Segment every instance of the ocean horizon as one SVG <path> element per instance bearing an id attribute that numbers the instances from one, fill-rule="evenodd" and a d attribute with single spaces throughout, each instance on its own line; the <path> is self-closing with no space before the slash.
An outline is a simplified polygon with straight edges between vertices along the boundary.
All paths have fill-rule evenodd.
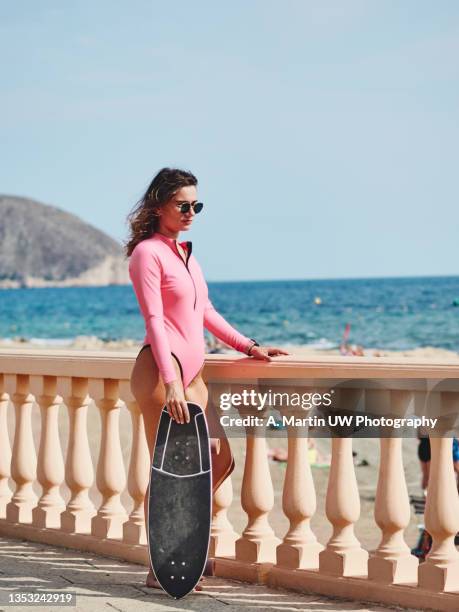
<path id="1" fill-rule="evenodd" d="M 428 346 L 459 352 L 459 276 L 413 276 L 339 279 L 224 281 L 208 282 L 210 298 L 218 311 L 241 332 L 265 344 L 299 345 L 326 350 L 338 348 L 346 325 L 350 325 L 350 343 L 388 350 L 408 350 Z M 130 340 L 141 342 L 144 335 L 143 320 L 131 285 L 111 285 L 98 287 L 53 287 L 6 289 L 0 290 L 0 337 L 4 340 L 18 340 L 39 344 L 70 345 L 78 336 L 96 337 L 104 342 Z"/>

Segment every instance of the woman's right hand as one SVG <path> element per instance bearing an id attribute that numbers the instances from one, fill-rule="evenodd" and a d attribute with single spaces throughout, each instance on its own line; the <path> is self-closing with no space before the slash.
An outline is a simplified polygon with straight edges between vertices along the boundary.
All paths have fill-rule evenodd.
<path id="1" fill-rule="evenodd" d="M 185 398 L 182 384 L 180 380 L 176 380 L 165 384 L 166 392 L 166 404 L 169 415 L 178 423 L 182 424 L 186 421 L 188 423 L 190 422 L 190 418 L 187 404 Z"/>

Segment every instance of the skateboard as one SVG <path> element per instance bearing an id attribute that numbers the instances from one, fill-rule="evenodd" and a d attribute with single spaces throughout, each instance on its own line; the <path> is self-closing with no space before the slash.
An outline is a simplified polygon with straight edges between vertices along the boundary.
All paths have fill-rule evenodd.
<path id="1" fill-rule="evenodd" d="M 158 582 L 166 593 L 175 599 L 180 599 L 192 591 L 204 573 L 212 573 L 207 559 L 209 546 L 212 508 L 212 484 L 211 447 L 205 414 L 197 403 L 187 402 L 191 422 L 182 424 L 176 423 L 169 415 L 165 406 L 162 410 L 157 432 L 150 474 L 148 505 L 149 554 L 151 566 Z"/>

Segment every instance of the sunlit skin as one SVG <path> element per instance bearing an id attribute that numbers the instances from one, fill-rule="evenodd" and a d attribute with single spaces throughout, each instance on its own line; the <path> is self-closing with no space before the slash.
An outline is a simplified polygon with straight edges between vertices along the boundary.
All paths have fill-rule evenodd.
<path id="1" fill-rule="evenodd" d="M 179 232 L 189 230 L 195 216 L 192 206 L 189 212 L 185 213 L 180 213 L 180 203 L 189 202 L 193 203 L 197 202 L 197 191 L 195 186 L 187 186 L 181 188 L 163 207 L 159 208 L 157 213 L 160 217 L 157 231 L 166 236 L 178 240 Z"/>
<path id="2" fill-rule="evenodd" d="M 171 199 L 163 206 L 159 208 L 156 213 L 159 218 L 156 231 L 179 242 L 179 233 L 190 229 L 196 215 L 192 206 L 187 213 L 180 212 L 180 205 L 186 202 L 193 204 L 197 202 L 197 190 L 195 186 L 186 186 L 177 191 Z M 181 380 L 176 380 L 165 384 L 167 408 L 171 417 L 178 423 L 190 422 L 190 418 Z M 249 355 L 255 359 L 271 361 L 273 356 L 288 355 L 288 352 L 280 348 L 269 346 L 252 347 Z M 158 588 L 159 586 L 150 567 L 145 585 Z M 186 253 L 177 243 L 177 248 L 183 259 L 186 260 Z M 196 585 L 195 590 L 202 590 L 202 586 Z"/>

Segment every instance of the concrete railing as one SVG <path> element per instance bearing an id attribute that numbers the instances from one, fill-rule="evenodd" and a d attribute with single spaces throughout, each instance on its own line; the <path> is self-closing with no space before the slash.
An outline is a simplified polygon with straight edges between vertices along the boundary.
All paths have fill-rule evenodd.
<path id="1" fill-rule="evenodd" d="M 97 552 L 148 565 L 143 504 L 148 485 L 150 463 L 142 416 L 128 384 L 135 355 L 98 351 L 0 350 L 0 534 Z M 375 552 L 364 550 L 353 529 L 360 513 L 360 500 L 352 456 L 352 438 L 334 437 L 326 501 L 326 515 L 333 532 L 328 542 L 319 543 L 309 524 L 316 510 L 316 493 L 307 454 L 307 429 L 300 436 L 288 427 L 288 458 L 281 509 L 291 525 L 282 540 L 275 535 L 268 519 L 275 502 L 264 436 L 248 431 L 240 502 L 247 517 L 247 526 L 240 535 L 235 532 L 226 514 L 234 501 L 230 477 L 215 493 L 211 546 L 218 575 L 300 590 L 408 607 L 459 610 L 459 555 L 453 540 L 459 529 L 459 501 L 451 456 L 452 437 L 431 438 L 431 469 L 424 522 L 433 539 L 432 551 L 420 566 L 403 538 L 410 518 L 409 498 L 404 474 L 401 438 L 388 436 L 380 439 L 380 464 L 374 514 L 382 538 Z M 217 402 L 220 393 L 259 385 L 276 390 L 325 390 L 338 381 L 351 382 L 340 387 L 340 408 L 355 411 L 364 399 L 374 412 L 406 415 L 414 405 L 428 405 L 445 431 L 450 430 L 459 411 L 459 365 L 384 359 L 322 357 L 311 361 L 285 356 L 268 364 L 247 358 L 213 355 L 207 357 L 204 375 L 209 387 L 210 404 Z M 99 431 L 93 422 L 97 412 L 100 416 Z"/>

